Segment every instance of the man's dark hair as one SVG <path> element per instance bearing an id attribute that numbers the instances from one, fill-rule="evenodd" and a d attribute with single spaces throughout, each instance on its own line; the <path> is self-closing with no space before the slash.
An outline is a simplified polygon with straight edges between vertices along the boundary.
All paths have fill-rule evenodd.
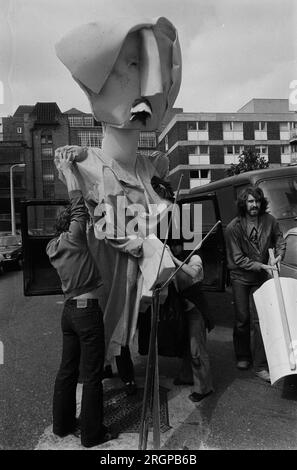
<path id="1" fill-rule="evenodd" d="M 71 207 L 69 206 L 62 210 L 58 215 L 56 221 L 55 225 L 54 223 L 55 236 L 59 236 L 60 234 L 69 230 L 70 223 L 71 219 Z"/>
<path id="2" fill-rule="evenodd" d="M 268 203 L 261 188 L 254 186 L 248 186 L 240 193 L 238 198 L 237 201 L 237 205 L 238 215 L 242 217 L 246 215 L 247 208 L 246 203 L 249 195 L 253 196 L 257 202 L 261 202 L 260 203 L 259 215 L 263 215 L 267 211 Z"/>

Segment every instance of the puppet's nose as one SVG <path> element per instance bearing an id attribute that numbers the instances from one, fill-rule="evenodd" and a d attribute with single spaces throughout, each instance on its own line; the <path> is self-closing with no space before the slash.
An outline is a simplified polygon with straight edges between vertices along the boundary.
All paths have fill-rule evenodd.
<path id="1" fill-rule="evenodd" d="M 141 97 L 153 96 L 158 93 L 163 93 L 162 81 L 161 66 L 159 51 L 156 39 L 154 34 L 151 28 L 144 28 L 140 31 L 142 40 L 141 57 L 140 80 Z"/>

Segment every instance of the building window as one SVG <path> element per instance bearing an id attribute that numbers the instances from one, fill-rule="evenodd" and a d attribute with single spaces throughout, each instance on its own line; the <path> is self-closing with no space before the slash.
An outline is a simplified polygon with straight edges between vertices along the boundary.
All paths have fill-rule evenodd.
<path id="1" fill-rule="evenodd" d="M 69 116 L 68 118 L 70 127 L 82 127 L 83 125 L 83 117 L 73 116 Z"/>
<path id="2" fill-rule="evenodd" d="M 53 143 L 52 139 L 52 135 L 50 134 L 42 134 L 41 137 L 41 143 L 42 145 L 47 144 L 51 144 Z"/>
<path id="3" fill-rule="evenodd" d="M 204 185 L 209 183 L 211 178 L 211 174 L 210 170 L 206 169 L 202 169 L 198 170 L 191 170 L 190 173 L 190 188 L 194 188 L 195 187 Z"/>
<path id="4" fill-rule="evenodd" d="M 84 126 L 89 127 L 93 127 L 94 123 L 94 121 L 93 117 L 84 117 Z"/>
<path id="5" fill-rule="evenodd" d="M 230 122 L 226 121 L 228 122 L 223 122 L 223 139 L 226 140 L 243 140 L 243 122 Z"/>
<path id="6" fill-rule="evenodd" d="M 233 127 L 233 131 L 236 132 L 242 132 L 243 130 L 243 122 L 234 122 L 232 123 Z"/>
<path id="7" fill-rule="evenodd" d="M 297 127 L 297 122 L 291 122 L 290 125 L 291 129 L 296 129 Z"/>
<path id="8" fill-rule="evenodd" d="M 197 122 L 189 122 L 188 125 L 188 130 L 197 130 Z"/>
<path id="9" fill-rule="evenodd" d="M 288 145 L 281 145 L 281 154 L 290 154 L 290 146 Z"/>
<path id="10" fill-rule="evenodd" d="M 242 153 L 244 150 L 244 146 L 236 145 L 232 145 L 228 146 L 225 146 L 224 149 L 224 155 L 225 153 L 224 159 L 224 163 L 229 165 L 230 164 L 238 164 L 239 162 L 239 157 Z"/>
<path id="11" fill-rule="evenodd" d="M 227 155 L 239 155 L 243 152 L 244 148 L 244 146 L 234 145 L 229 145 L 224 147 L 224 154 Z"/>
<path id="12" fill-rule="evenodd" d="M 197 155 L 209 155 L 209 146 L 205 145 L 200 145 L 198 146 L 188 146 L 188 154 Z"/>
<path id="13" fill-rule="evenodd" d="M 190 173 L 190 178 L 199 178 L 204 179 L 209 178 L 210 174 L 210 170 L 206 169 L 202 169 L 198 170 L 191 170 Z"/>
<path id="14" fill-rule="evenodd" d="M 101 149 L 102 141 L 103 137 L 101 132 L 95 132 L 97 131 L 89 132 L 85 131 L 87 132 L 80 131 L 82 132 L 78 132 L 78 145 L 83 146 L 87 146 L 100 147 Z"/>
<path id="15" fill-rule="evenodd" d="M 267 122 L 255 122 L 255 131 L 267 131 Z"/>
<path id="16" fill-rule="evenodd" d="M 198 155 L 198 147 L 196 146 L 188 146 L 188 154 Z"/>
<path id="17" fill-rule="evenodd" d="M 41 154 L 42 158 L 52 158 L 53 156 L 53 148 L 51 147 L 42 147 L 41 150 Z"/>
<path id="18" fill-rule="evenodd" d="M 210 164 L 209 150 L 209 146 L 205 145 L 201 145 L 197 146 L 189 146 L 188 149 L 188 160 L 190 165 L 201 165 Z"/>
<path id="19" fill-rule="evenodd" d="M 227 132 L 236 131 L 234 132 L 239 132 L 243 131 L 243 123 L 241 122 L 223 122 L 223 131 Z"/>
<path id="20" fill-rule="evenodd" d="M 93 127 L 94 125 L 94 118 L 91 116 L 68 116 L 69 126 L 72 127 Z"/>
<path id="21" fill-rule="evenodd" d="M 199 155 L 208 155 L 209 153 L 209 147 L 205 145 L 202 145 L 198 146 L 199 151 Z"/>
<path id="22" fill-rule="evenodd" d="M 255 148 L 255 152 L 261 154 L 259 155 L 264 154 L 266 155 L 267 153 L 267 146 L 256 146 Z"/>
<path id="23" fill-rule="evenodd" d="M 280 122 L 279 125 L 280 132 L 288 132 L 289 130 L 289 123 L 287 122 Z"/>
<path id="24" fill-rule="evenodd" d="M 267 122 L 255 122 L 255 128 L 254 126 L 255 131 L 255 135 L 254 136 L 255 140 L 267 140 Z"/>
<path id="25" fill-rule="evenodd" d="M 156 134 L 153 132 L 140 132 L 139 140 L 138 143 L 138 147 L 152 148 L 156 148 L 157 143 L 156 138 Z"/>
<path id="26" fill-rule="evenodd" d="M 199 178 L 199 170 L 191 170 L 190 173 L 190 177 L 191 179 L 195 178 Z"/>
<path id="27" fill-rule="evenodd" d="M 198 121 L 198 130 L 201 131 L 207 131 L 208 129 L 208 122 L 202 121 Z"/>
<path id="28" fill-rule="evenodd" d="M 18 134 L 22 134 L 22 127 L 17 127 L 17 132 Z"/>
<path id="29" fill-rule="evenodd" d="M 42 162 L 42 177 L 44 182 L 46 183 L 50 183 L 54 182 L 54 165 L 52 160 L 45 160 L 43 161 Z"/>
<path id="30" fill-rule="evenodd" d="M 237 155 L 241 154 L 243 152 L 244 148 L 243 146 L 235 145 L 234 146 L 234 154 Z"/>
<path id="31" fill-rule="evenodd" d="M 232 126 L 232 122 L 223 122 L 223 132 L 231 132 L 233 130 Z"/>

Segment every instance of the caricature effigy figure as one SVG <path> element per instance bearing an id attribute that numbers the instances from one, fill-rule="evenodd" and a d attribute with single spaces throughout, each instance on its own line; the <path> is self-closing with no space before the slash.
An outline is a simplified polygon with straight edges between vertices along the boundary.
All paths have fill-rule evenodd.
<path id="1" fill-rule="evenodd" d="M 157 155 L 155 159 L 136 154 L 140 131 L 151 131 L 159 129 L 167 111 L 171 109 L 179 90 L 181 79 L 181 56 L 176 28 L 165 17 L 161 18 L 139 22 L 132 19 L 123 18 L 84 25 L 67 34 L 56 46 L 57 55 L 71 73 L 74 79 L 87 95 L 95 119 L 103 123 L 104 133 L 102 148 L 69 146 L 57 149 L 55 159 L 59 161 L 59 154 L 72 153 L 80 186 L 92 217 L 94 230 L 89 232 L 89 246 L 101 272 L 103 285 L 100 302 L 103 306 L 107 352 L 107 358 L 120 354 L 120 347 L 129 344 L 135 332 L 140 299 L 139 278 L 139 260 L 142 256 L 143 243 L 147 236 L 147 224 L 152 232 L 163 214 L 168 211 L 169 202 L 161 199 L 151 186 L 151 179 L 155 176 L 165 179 L 169 171 L 167 157 Z M 134 215 L 130 207 L 139 208 L 138 215 L 139 224 L 135 235 Z"/>

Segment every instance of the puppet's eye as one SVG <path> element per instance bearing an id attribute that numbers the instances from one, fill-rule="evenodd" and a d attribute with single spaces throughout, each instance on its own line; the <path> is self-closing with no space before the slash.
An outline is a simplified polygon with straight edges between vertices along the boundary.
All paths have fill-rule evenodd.
<path id="1" fill-rule="evenodd" d="M 129 64 L 130 67 L 137 67 L 138 65 L 138 61 L 134 60 L 132 60 Z"/>

